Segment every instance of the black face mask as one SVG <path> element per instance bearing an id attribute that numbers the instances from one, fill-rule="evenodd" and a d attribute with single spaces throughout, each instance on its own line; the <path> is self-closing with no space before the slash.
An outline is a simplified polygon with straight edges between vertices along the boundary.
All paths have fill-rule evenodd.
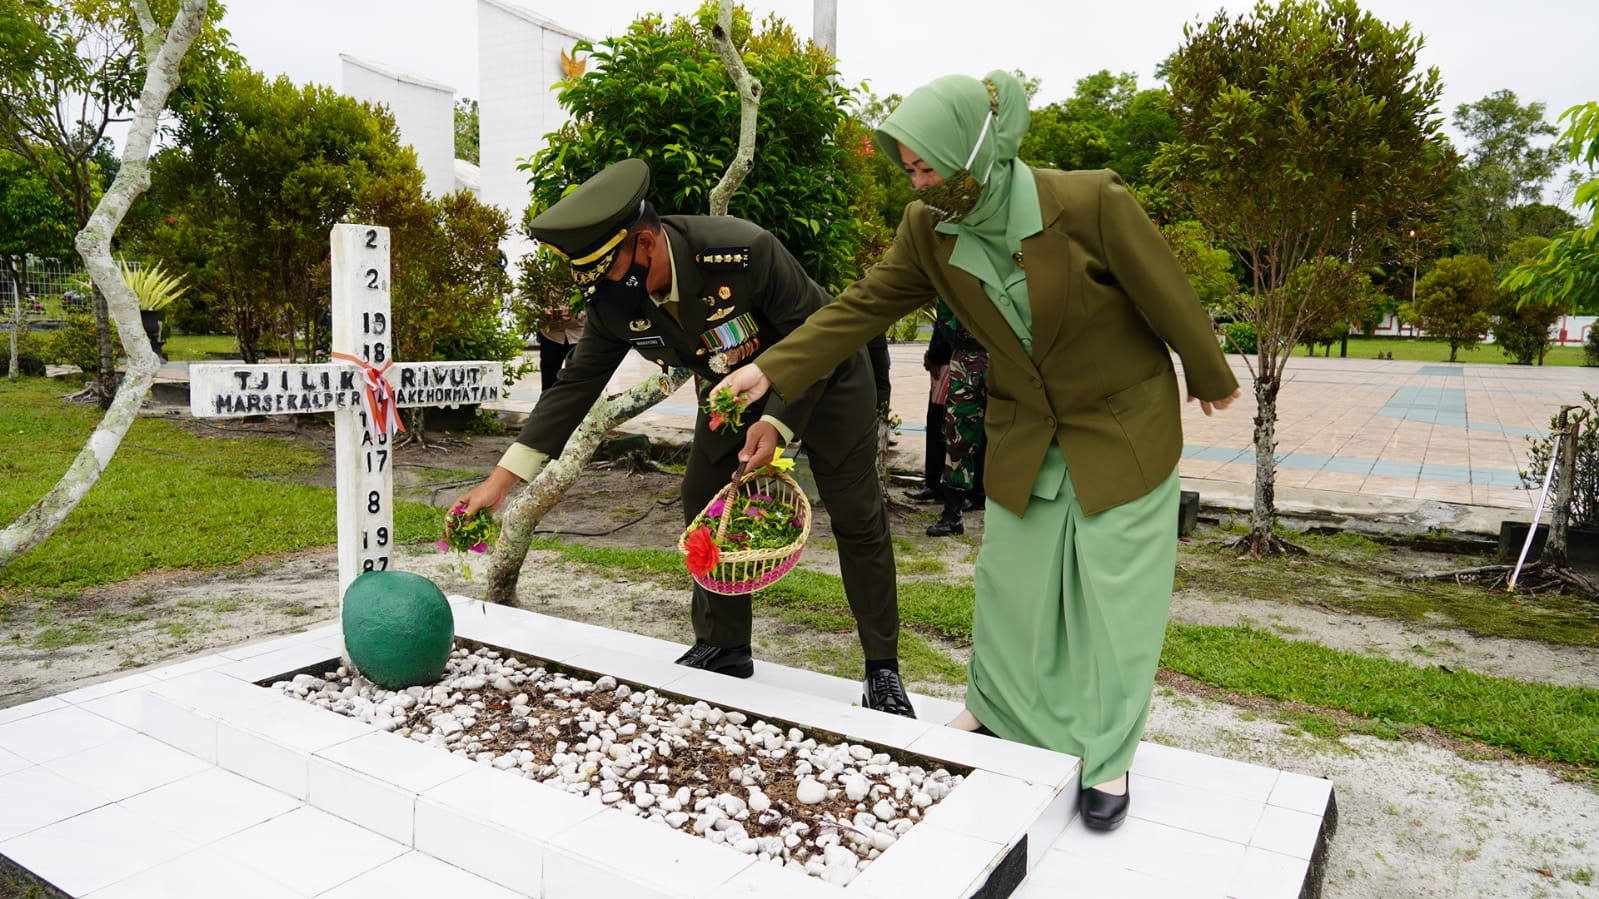
<path id="1" fill-rule="evenodd" d="M 647 280 L 650 268 L 638 262 L 635 255 L 631 260 L 630 266 L 626 274 L 620 279 L 615 281 L 602 279 L 597 285 L 590 302 L 600 301 L 623 304 L 628 304 L 648 298 Z"/>

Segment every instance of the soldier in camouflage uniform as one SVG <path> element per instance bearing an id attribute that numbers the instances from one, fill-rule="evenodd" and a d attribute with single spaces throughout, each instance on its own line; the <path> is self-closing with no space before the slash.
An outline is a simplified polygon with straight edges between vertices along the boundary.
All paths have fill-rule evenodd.
<path id="1" fill-rule="evenodd" d="M 989 356 L 979 342 L 961 325 L 947 305 L 940 300 L 937 307 L 938 325 L 948 337 L 951 348 L 948 395 L 945 403 L 943 424 L 946 461 L 942 478 L 944 489 L 944 508 L 940 520 L 927 528 L 928 536 L 946 536 L 965 533 L 960 513 L 975 506 L 982 496 L 983 455 L 986 448 L 984 418 L 986 402 L 985 378 Z"/>

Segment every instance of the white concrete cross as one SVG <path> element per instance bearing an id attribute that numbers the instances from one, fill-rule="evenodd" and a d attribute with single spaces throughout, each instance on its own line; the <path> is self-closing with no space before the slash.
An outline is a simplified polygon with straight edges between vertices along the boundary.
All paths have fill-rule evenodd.
<path id="1" fill-rule="evenodd" d="M 229 417 L 268 414 L 334 413 L 340 603 L 350 583 L 363 571 L 393 569 L 393 458 L 391 438 L 364 408 L 364 369 L 351 361 L 317 364 L 207 364 L 190 366 L 191 414 L 197 417 Z M 332 230 L 332 352 L 358 358 L 384 373 L 399 407 L 450 406 L 499 400 L 503 395 L 502 365 L 496 361 L 393 363 L 393 331 L 390 310 L 390 241 L 387 227 L 339 223 Z"/>

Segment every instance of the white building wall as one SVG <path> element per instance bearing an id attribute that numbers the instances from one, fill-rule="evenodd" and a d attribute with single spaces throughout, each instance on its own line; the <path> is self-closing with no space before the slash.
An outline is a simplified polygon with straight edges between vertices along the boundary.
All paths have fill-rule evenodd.
<path id="1" fill-rule="evenodd" d="M 1584 344 L 1589 333 L 1599 320 L 1599 316 L 1568 315 L 1562 317 L 1550 328 L 1549 339 L 1555 346 L 1580 346 Z M 1426 331 L 1403 322 L 1391 314 L 1381 322 L 1374 332 L 1376 336 L 1425 337 Z M 1494 343 L 1493 337 L 1491 332 L 1482 335 L 1482 343 Z M 1358 327 L 1352 327 L 1350 333 L 1356 337 L 1363 333 Z"/>
<path id="2" fill-rule="evenodd" d="M 525 7 L 502 0 L 478 0 L 480 99 L 480 161 L 481 199 L 504 210 L 512 222 L 512 233 L 502 247 L 509 261 L 508 270 L 514 278 L 516 262 L 533 248 L 519 226 L 531 196 L 526 173 L 517 169 L 518 161 L 529 159 L 544 147 L 544 138 L 568 119 L 558 102 L 555 87 L 565 76 L 561 66 L 561 53 L 571 55 L 576 42 L 587 38 Z"/>
<path id="3" fill-rule="evenodd" d="M 414 148 L 428 191 L 437 197 L 457 189 L 454 152 L 454 91 L 452 87 L 388 67 L 382 64 L 341 54 L 343 91 L 348 96 L 388 107 L 396 121 L 402 142 Z"/>

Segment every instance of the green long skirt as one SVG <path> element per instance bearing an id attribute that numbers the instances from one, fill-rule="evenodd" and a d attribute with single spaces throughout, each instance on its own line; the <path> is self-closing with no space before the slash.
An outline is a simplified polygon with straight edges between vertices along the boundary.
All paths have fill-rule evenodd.
<path id="1" fill-rule="evenodd" d="M 1171 601 L 1177 550 L 1176 517 L 1181 482 L 1175 469 L 1161 485 L 1143 497 L 1091 516 L 1083 513 L 1057 447 L 1052 447 L 1024 516 L 1017 517 L 991 501 L 986 506 L 984 538 L 976 565 L 973 640 L 966 707 L 999 737 L 1075 755 L 1082 759 L 1082 786 L 1095 785 L 1122 775 L 1130 766 L 1146 720 Z"/>

